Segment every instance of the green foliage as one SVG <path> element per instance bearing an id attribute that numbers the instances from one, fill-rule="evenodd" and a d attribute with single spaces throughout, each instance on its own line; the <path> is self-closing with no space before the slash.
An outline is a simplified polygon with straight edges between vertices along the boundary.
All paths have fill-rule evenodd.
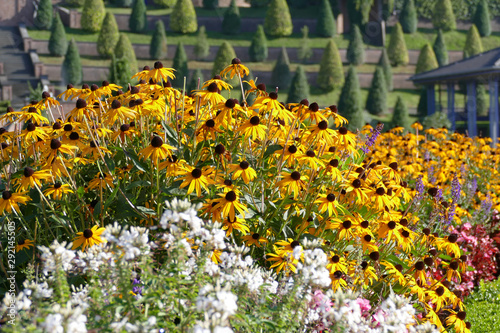
<path id="1" fill-rule="evenodd" d="M 452 0 L 451 3 L 453 11 L 455 15 L 456 19 L 463 20 L 468 20 L 472 19 L 478 4 L 481 0 Z M 417 14 L 417 17 L 431 20 L 433 19 L 434 11 L 436 0 L 414 0 Z M 493 16 L 500 16 L 500 0 L 487 0 L 489 11 Z M 395 5 L 396 9 L 402 9 L 403 4 L 404 0 L 396 0 Z"/>
<path id="2" fill-rule="evenodd" d="M 387 50 L 383 47 L 382 51 L 378 64 L 382 69 L 383 71 L 386 84 L 387 91 L 392 91 L 393 89 L 393 75 L 392 70 L 389 59 L 387 54 Z"/>
<path id="3" fill-rule="evenodd" d="M 433 46 L 433 50 L 435 54 L 439 66 L 443 66 L 448 64 L 448 54 L 442 30 L 438 30 L 438 33 L 435 41 Z"/>
<path id="4" fill-rule="evenodd" d="M 157 20 L 155 24 L 155 30 L 154 30 L 150 45 L 150 59 L 156 60 L 165 59 L 167 56 L 167 51 L 168 49 L 167 44 L 167 40 L 165 32 L 165 28 L 162 20 Z"/>
<path id="5" fill-rule="evenodd" d="M 466 320 L 471 322 L 472 326 L 471 330 L 475 333 L 488 333 L 497 331 L 500 326 L 500 318 L 497 316 L 500 311 L 500 278 L 499 280 L 488 282 L 481 281 L 479 288 L 468 297 L 464 301 L 467 311 L 467 315 Z"/>
<path id="6" fill-rule="evenodd" d="M 478 31 L 477 27 L 473 24 L 470 28 L 467 35 L 463 53 L 464 58 L 467 58 L 483 52 L 483 48 L 481 38 Z"/>
<path id="7" fill-rule="evenodd" d="M 428 129 L 432 127 L 435 128 L 440 128 L 444 127 L 449 129 L 451 126 L 451 124 L 446 113 L 438 111 L 433 114 L 429 116 L 425 116 L 422 122 L 422 127 L 423 125 L 424 129 Z"/>
<path id="8" fill-rule="evenodd" d="M 182 88 L 184 83 L 184 77 L 188 78 L 188 59 L 182 42 L 178 43 L 176 52 L 173 61 L 173 66 L 176 70 L 175 74 L 176 78 L 172 82 L 172 86 Z"/>
<path id="9" fill-rule="evenodd" d="M 486 0 L 481 0 L 477 5 L 475 13 L 472 20 L 478 29 L 479 32 L 482 37 L 489 36 L 491 33 L 491 25 L 488 4 Z"/>
<path id="10" fill-rule="evenodd" d="M 254 35 L 249 49 L 249 54 L 251 62 L 261 62 L 267 59 L 268 55 L 267 39 L 265 35 L 264 29 L 262 25 L 258 25 L 257 30 Z"/>
<path id="11" fill-rule="evenodd" d="M 400 14 L 399 21 L 401 24 L 403 32 L 412 34 L 417 31 L 417 25 L 418 21 L 416 12 L 413 0 L 405 0 L 402 10 Z"/>
<path id="12" fill-rule="evenodd" d="M 78 48 L 74 39 L 72 39 L 69 44 L 62 66 L 62 71 L 61 73 L 64 85 L 70 83 L 75 85 L 81 83 L 83 79 L 83 75 L 80 57 Z"/>
<path id="13" fill-rule="evenodd" d="M 349 122 L 348 129 L 354 132 L 358 129 L 360 130 L 364 125 L 364 113 L 361 104 L 361 99 L 360 88 L 356 70 L 354 66 L 350 66 L 346 80 L 339 98 L 338 107 L 339 113 L 345 117 Z"/>
<path id="14" fill-rule="evenodd" d="M 480 116 L 487 116 L 489 112 L 489 106 L 488 97 L 485 86 L 482 84 L 477 84 L 476 89 L 476 107 L 477 115 Z"/>
<path id="15" fill-rule="evenodd" d="M 383 0 L 382 9 L 383 10 L 382 15 L 383 20 L 387 21 L 391 15 L 393 11 L 394 7 L 394 0 Z"/>
<path id="16" fill-rule="evenodd" d="M 336 24 L 335 19 L 333 15 L 332 9 L 330 5 L 329 0 L 322 0 L 321 6 L 318 13 L 316 29 L 316 34 L 321 37 L 334 37 L 336 33 Z"/>
<path id="17" fill-rule="evenodd" d="M 288 6 L 285 0 L 272 0 L 267 10 L 264 23 L 264 27 L 265 31 L 269 36 L 278 37 L 285 37 L 291 35 L 293 30 L 293 26 Z"/>
<path id="18" fill-rule="evenodd" d="M 267 7 L 269 5 L 270 1 L 271 0 L 247 0 L 245 1 L 250 2 L 251 7 L 254 8 L 258 8 Z"/>
<path id="19" fill-rule="evenodd" d="M 417 115 L 421 118 L 425 117 L 428 114 L 427 109 L 427 100 L 428 100 L 427 96 L 427 92 L 426 88 L 423 88 L 420 93 L 419 102 L 418 101 L 417 111 Z"/>
<path id="20" fill-rule="evenodd" d="M 126 58 L 129 64 L 131 73 L 134 74 L 138 71 L 138 66 L 134 49 L 127 35 L 122 33 L 119 35 L 119 39 L 114 50 L 114 54 L 117 59 Z"/>
<path id="21" fill-rule="evenodd" d="M 362 26 L 368 23 L 370 11 L 373 4 L 373 0 L 351 0 L 347 2 L 347 9 L 349 17 L 351 21 L 351 25 L 358 25 Z"/>
<path id="22" fill-rule="evenodd" d="M 292 80 L 287 99 L 286 103 L 297 103 L 304 99 L 308 99 L 310 91 L 306 73 L 303 67 L 299 65 Z"/>
<path id="23" fill-rule="evenodd" d="M 347 59 L 350 64 L 355 65 L 362 65 L 365 61 L 365 52 L 364 48 L 363 39 L 359 26 L 355 25 L 351 34 L 351 39 L 347 51 Z"/>
<path id="24" fill-rule="evenodd" d="M 450 31 L 456 29 L 456 21 L 452 6 L 450 0 L 437 0 L 434 7 L 433 18 L 433 24 L 436 29 L 441 29 L 444 31 Z"/>
<path id="25" fill-rule="evenodd" d="M 370 89 L 368 95 L 366 103 L 366 110 L 372 114 L 377 115 L 381 114 L 387 111 L 387 88 L 383 71 L 381 67 L 377 66 L 373 77 Z"/>
<path id="26" fill-rule="evenodd" d="M 219 48 L 218 52 L 217 53 L 213 64 L 212 77 L 216 75 L 219 75 L 222 70 L 226 67 L 231 64 L 232 58 L 233 60 L 236 56 L 235 52 L 232 46 L 226 41 L 224 41 Z"/>
<path id="27" fill-rule="evenodd" d="M 404 66 L 409 63 L 409 57 L 403 33 L 402 28 L 399 22 L 393 27 L 389 44 L 387 48 L 387 52 L 392 65 L 395 66 L 403 65 Z"/>
<path id="28" fill-rule="evenodd" d="M 130 70 L 130 65 L 129 61 L 125 58 L 118 59 L 113 56 L 109 72 L 109 81 L 117 84 L 125 89 L 131 81 L 132 72 Z"/>
<path id="29" fill-rule="evenodd" d="M 144 32 L 147 28 L 147 23 L 148 25 L 147 19 L 146 6 L 143 0 L 135 0 L 132 10 L 132 12 L 129 18 L 129 28 L 132 32 L 139 33 Z"/>
<path id="30" fill-rule="evenodd" d="M 207 9 L 211 9 L 212 10 L 218 8 L 219 4 L 219 1 L 217 0 L 203 0 L 203 8 Z"/>
<path id="31" fill-rule="evenodd" d="M 343 86 L 345 78 L 344 77 L 343 67 L 339 52 L 335 43 L 332 38 L 328 43 L 323 52 L 322 58 L 320 64 L 320 69 L 318 75 L 317 83 L 320 88 L 326 91 L 331 91 L 335 89 Z"/>
<path id="32" fill-rule="evenodd" d="M 241 21 L 239 9 L 236 4 L 236 0 L 232 0 L 230 5 L 226 11 L 223 20 L 222 25 L 222 29 L 223 33 L 228 34 L 239 34 L 241 27 Z"/>
<path id="33" fill-rule="evenodd" d="M 197 59 L 205 59 L 209 54 L 210 50 L 210 46 L 208 42 L 205 26 L 201 26 L 198 31 L 196 43 L 194 47 L 194 53 Z"/>
<path id="34" fill-rule="evenodd" d="M 298 52 L 298 58 L 304 63 L 308 61 L 311 57 L 313 52 L 311 48 L 310 43 L 308 36 L 309 29 L 308 26 L 304 25 L 302 29 L 301 28 L 302 38 L 301 43 Z"/>
<path id="35" fill-rule="evenodd" d="M 32 86 L 30 81 L 27 81 L 28 85 L 29 97 L 28 95 L 29 100 L 34 100 L 38 101 L 42 99 L 43 97 L 43 88 L 41 82 L 38 82 L 36 87 L 34 87 Z M 10 102 L 9 104 L 6 106 L 10 106 Z"/>
<path id="36" fill-rule="evenodd" d="M 82 30 L 83 29 L 89 32 L 97 32 L 100 30 L 105 14 L 105 8 L 102 0 L 85 0 L 82 12 L 81 21 Z"/>
<path id="37" fill-rule="evenodd" d="M 196 32 L 198 28 L 197 23 L 197 19 L 195 10 L 193 4 L 191 0 L 178 0 L 170 16 L 170 27 L 172 31 L 186 34 Z"/>
<path id="38" fill-rule="evenodd" d="M 117 6 L 125 8 L 129 8 L 133 6 L 135 0 L 118 0 L 115 2 Z"/>
<path id="39" fill-rule="evenodd" d="M 392 127 L 403 127 L 407 130 L 410 130 L 412 122 L 409 116 L 408 109 L 406 104 L 401 96 L 398 96 L 396 104 L 394 108 L 391 124 Z"/>
<path id="40" fill-rule="evenodd" d="M 417 61 L 416 70 L 416 74 L 424 72 L 429 71 L 438 67 L 438 63 L 435 55 L 433 50 L 429 44 L 427 44 L 422 47 Z"/>
<path id="41" fill-rule="evenodd" d="M 272 72 L 271 79 L 271 84 L 273 88 L 277 87 L 281 90 L 287 90 L 290 86 L 291 73 L 290 70 L 290 63 L 288 55 L 285 47 L 282 47 L 280 54 L 276 62 Z"/>
<path id="42" fill-rule="evenodd" d="M 51 26 L 53 15 L 53 9 L 51 0 L 40 0 L 34 21 L 35 26 L 39 29 L 43 30 L 47 30 L 51 28 Z"/>
<path id="43" fill-rule="evenodd" d="M 63 24 L 58 13 L 55 14 L 52 21 L 51 33 L 48 46 L 49 51 L 52 56 L 64 56 L 67 50 L 68 42 L 66 38 L 65 29 Z"/>
<path id="44" fill-rule="evenodd" d="M 174 6 L 176 2 L 175 0 L 153 0 L 154 4 L 161 7 L 166 8 L 170 8 L 174 7 Z"/>
<path id="45" fill-rule="evenodd" d="M 84 5 L 85 0 L 65 0 L 64 3 L 70 6 L 76 7 L 80 7 Z"/>
<path id="46" fill-rule="evenodd" d="M 194 90 L 201 88 L 202 84 L 203 86 L 204 79 L 203 74 L 200 68 L 197 68 L 193 73 L 187 87 L 187 93 L 189 94 Z M 199 87 L 198 85 L 199 83 Z"/>
<path id="47" fill-rule="evenodd" d="M 304 8 L 308 6 L 308 0 L 289 0 L 288 2 L 290 6 L 290 7 L 295 8 Z"/>
<path id="48" fill-rule="evenodd" d="M 100 56 L 105 58 L 109 58 L 111 57 L 116 46 L 120 36 L 116 20 L 113 14 L 109 12 L 107 12 L 100 31 L 97 41 L 97 50 Z"/>

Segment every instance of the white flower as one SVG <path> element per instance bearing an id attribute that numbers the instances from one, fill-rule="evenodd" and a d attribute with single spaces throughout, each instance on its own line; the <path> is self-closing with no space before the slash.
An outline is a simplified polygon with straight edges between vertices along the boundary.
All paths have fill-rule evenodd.
<path id="1" fill-rule="evenodd" d="M 53 272 L 61 267 L 64 271 L 68 271 L 72 267 L 71 263 L 75 256 L 75 251 L 70 250 L 71 244 L 67 244 L 66 242 L 60 243 L 56 240 L 55 240 L 50 247 L 39 246 L 41 253 L 41 258 L 43 262 L 43 273 L 47 276 L 49 272 Z"/>
<path id="2" fill-rule="evenodd" d="M 41 325 L 44 329 L 45 332 L 52 333 L 64 333 L 64 329 L 62 325 L 63 323 L 63 317 L 61 314 L 57 313 L 55 314 L 49 314 L 45 319 L 45 320 Z"/>

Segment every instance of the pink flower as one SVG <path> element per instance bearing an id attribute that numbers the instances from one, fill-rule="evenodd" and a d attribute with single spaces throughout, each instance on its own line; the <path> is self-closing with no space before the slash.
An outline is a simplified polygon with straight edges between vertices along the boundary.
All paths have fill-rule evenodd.
<path id="1" fill-rule="evenodd" d="M 366 316 L 368 311 L 372 308 L 371 307 L 369 300 L 368 300 L 361 298 L 357 298 L 356 301 L 357 303 L 360 307 L 361 311 L 364 317 L 365 316 Z"/>

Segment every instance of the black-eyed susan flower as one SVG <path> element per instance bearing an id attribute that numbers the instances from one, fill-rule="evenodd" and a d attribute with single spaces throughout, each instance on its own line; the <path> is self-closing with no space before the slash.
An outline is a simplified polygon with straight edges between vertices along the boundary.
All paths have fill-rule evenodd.
<path id="1" fill-rule="evenodd" d="M 110 152 L 106 147 L 98 145 L 100 143 L 93 140 L 90 140 L 89 144 L 83 148 L 81 152 L 83 157 L 84 156 L 91 156 L 89 157 L 95 160 L 101 158 L 101 152 L 103 154 L 102 155 L 111 154 L 111 150 Z"/>
<path id="2" fill-rule="evenodd" d="M 39 125 L 43 123 L 47 124 L 49 123 L 48 119 L 42 116 L 40 111 L 36 108 L 36 107 L 33 106 L 29 107 L 27 111 L 21 113 L 21 114 L 18 120 L 20 122 L 27 122 L 25 123 L 31 122 L 35 124 Z"/>
<path id="3" fill-rule="evenodd" d="M 27 196 L 25 192 L 12 192 L 8 190 L 4 190 L 0 199 L 0 214 L 3 214 L 4 212 L 11 213 L 13 208 L 16 212 L 20 212 L 18 203 L 25 204 L 32 199 L 28 196 Z"/>
<path id="4" fill-rule="evenodd" d="M 286 125 L 291 124 L 295 116 L 281 104 L 278 100 L 278 95 L 276 92 L 272 92 L 267 96 L 262 96 L 257 98 L 255 102 L 252 106 L 253 109 L 257 109 L 261 112 L 269 113 L 275 118 L 281 119 Z"/>
<path id="5" fill-rule="evenodd" d="M 217 86 L 219 90 L 226 89 L 224 90 L 229 90 L 233 88 L 232 85 L 229 84 L 223 80 L 222 79 L 220 75 L 215 75 L 212 79 L 208 80 L 203 83 L 202 88 L 203 89 L 207 88 L 211 83 L 215 83 Z"/>
<path id="6" fill-rule="evenodd" d="M 324 163 L 317 157 L 316 153 L 312 150 L 307 150 L 306 153 L 299 157 L 298 161 L 301 166 L 307 165 L 310 169 L 315 170 L 316 170 L 320 167 L 324 167 Z"/>
<path id="7" fill-rule="evenodd" d="M 111 96 L 113 92 L 117 91 L 123 87 L 117 85 L 113 83 L 109 83 L 107 80 L 103 80 L 102 83 L 101 87 L 99 88 L 101 95 L 110 96 Z"/>
<path id="8" fill-rule="evenodd" d="M 70 185 L 66 184 L 62 184 L 58 182 L 56 182 L 52 186 L 48 188 L 43 192 L 45 196 L 51 197 L 55 200 L 61 200 L 63 195 L 63 194 L 70 193 L 74 193 L 72 189 L 71 191 Z"/>
<path id="9" fill-rule="evenodd" d="M 338 216 L 338 210 L 341 206 L 336 199 L 336 198 L 335 194 L 331 193 L 327 193 L 329 194 L 320 194 L 317 199 L 314 203 L 319 205 L 318 209 L 320 214 L 327 212 L 329 217 L 333 215 Z"/>
<path id="10" fill-rule="evenodd" d="M 169 68 L 165 68 L 160 61 L 155 61 L 153 70 L 148 67 L 144 67 L 143 71 L 136 73 L 132 78 L 137 78 L 148 82 L 151 78 L 154 83 L 160 83 L 162 80 L 166 82 L 170 79 L 175 79 L 174 71 L 176 70 Z"/>
<path id="11" fill-rule="evenodd" d="M 241 61 L 239 58 L 236 58 L 232 59 L 231 65 L 228 66 L 221 71 L 220 75 L 225 78 L 229 74 L 231 80 L 234 76 L 238 75 L 241 79 L 245 76 L 249 75 L 249 70 L 246 66 L 242 65 Z"/>
<path id="12" fill-rule="evenodd" d="M 440 250 L 445 249 L 448 255 L 452 255 L 456 258 L 460 258 L 461 254 L 460 248 L 459 247 L 457 243 L 456 243 L 458 239 L 458 235 L 453 233 L 448 236 L 441 238 L 437 237 L 435 241 L 435 243 L 436 247 Z"/>
<path id="13" fill-rule="evenodd" d="M 34 247 L 34 241 L 27 239 L 22 238 L 20 239 L 19 239 L 15 248 L 16 252 L 22 251 L 22 250 L 26 249 L 30 250 L 29 249 Z"/>
<path id="14" fill-rule="evenodd" d="M 340 271 L 344 273 L 347 273 L 348 266 L 347 264 L 347 260 L 342 256 L 330 251 L 330 255 L 328 263 L 326 267 L 330 272 L 332 274 L 336 272 L 336 271 Z"/>
<path id="15" fill-rule="evenodd" d="M 239 197 L 236 191 L 228 191 L 230 192 L 219 194 L 222 198 L 216 199 L 217 203 L 214 207 L 214 209 L 221 209 L 221 214 L 224 219 L 228 217 L 232 220 L 234 220 L 236 216 L 236 212 L 244 216 L 246 211 L 248 211 L 247 207 L 239 202 Z"/>
<path id="16" fill-rule="evenodd" d="M 237 217 L 233 220 L 231 220 L 228 216 L 225 220 L 224 218 L 222 230 L 226 230 L 226 237 L 228 237 L 232 234 L 234 230 L 239 230 L 243 235 L 247 235 L 245 234 L 250 231 L 248 227 L 244 222 L 246 220 Z"/>
<path id="17" fill-rule="evenodd" d="M 99 187 L 105 187 L 107 184 L 110 188 L 114 188 L 113 178 L 109 174 L 105 173 L 99 173 L 89 182 L 88 189 L 92 190 Z"/>
<path id="18" fill-rule="evenodd" d="M 260 123 L 261 118 L 257 115 L 255 115 L 241 124 L 237 131 L 242 133 L 245 138 L 251 137 L 252 139 L 256 140 L 256 139 L 261 141 L 265 139 L 266 132 L 267 128 L 266 126 Z"/>
<path id="19" fill-rule="evenodd" d="M 67 120 L 71 119 L 78 122 L 83 121 L 86 116 L 87 118 L 88 119 L 93 118 L 97 115 L 96 114 L 95 110 L 90 106 L 87 103 L 84 99 L 79 98 L 76 102 L 76 108 L 72 109 L 67 118 Z"/>
<path id="20" fill-rule="evenodd" d="M 150 158 L 155 165 L 159 160 L 163 160 L 167 158 L 172 156 L 172 152 L 175 148 L 164 143 L 161 137 L 154 135 L 149 146 L 143 149 L 139 154 L 144 159 Z"/>
<path id="21" fill-rule="evenodd" d="M 233 172 L 233 179 L 237 179 L 241 177 L 246 184 L 247 184 L 251 181 L 256 178 L 257 175 L 255 169 L 253 169 L 247 161 L 243 161 L 238 164 L 231 164 L 229 167 L 229 172 Z"/>
<path id="22" fill-rule="evenodd" d="M 225 103 L 226 99 L 219 93 L 220 91 L 216 83 L 212 82 L 211 84 L 207 86 L 206 90 L 202 89 L 203 90 L 196 90 L 194 95 L 200 97 L 201 101 L 200 99 L 201 104 L 204 104 L 209 103 L 213 106 L 217 105 L 221 103 Z"/>
<path id="23" fill-rule="evenodd" d="M 266 86 L 264 83 L 256 84 L 256 81 L 252 80 L 248 81 L 242 81 L 248 84 L 251 88 L 246 91 L 246 96 L 247 96 L 251 93 L 255 93 L 257 97 L 260 97 L 267 96 L 266 87 Z"/>
<path id="24" fill-rule="evenodd" d="M 102 227 L 100 228 L 96 225 L 90 229 L 86 229 L 82 232 L 78 232 L 73 240 L 73 244 L 72 249 L 74 250 L 81 246 L 82 246 L 82 251 L 85 251 L 86 248 L 106 242 L 106 239 L 102 237 L 102 233 L 106 230 Z"/>
<path id="25" fill-rule="evenodd" d="M 35 183 L 38 187 L 42 187 L 41 181 L 50 179 L 51 175 L 50 171 L 44 170 L 36 171 L 30 167 L 26 167 L 23 171 L 23 176 L 16 182 L 19 186 L 19 191 L 24 191 L 29 189 L 35 186 Z"/>
<path id="26" fill-rule="evenodd" d="M 294 258 L 292 253 L 290 251 L 282 250 L 274 246 L 275 253 L 268 253 L 267 256 L 268 258 L 265 260 L 273 262 L 270 268 L 276 268 L 276 272 L 279 274 L 282 270 L 288 275 L 290 271 L 296 273 L 296 267 L 298 263 L 298 259 Z"/>
<path id="27" fill-rule="evenodd" d="M 283 172 L 283 177 L 277 184 L 277 185 L 283 193 L 290 195 L 292 192 L 295 200 L 301 192 L 305 185 L 305 181 L 307 180 L 307 176 L 302 176 L 299 171 L 294 171 L 290 173 L 287 172 Z"/>
<path id="28" fill-rule="evenodd" d="M 135 119 L 137 112 L 129 108 L 122 106 L 121 102 L 117 100 L 114 100 L 111 105 L 111 108 L 105 113 L 104 117 L 106 121 L 109 125 L 113 125 L 118 121 L 122 123 L 126 121 Z"/>
<path id="29" fill-rule="evenodd" d="M 49 107 L 54 106 L 60 106 L 60 104 L 56 99 L 52 98 L 49 92 L 45 91 L 43 92 L 42 93 L 42 98 L 38 103 L 38 104 L 40 107 L 40 109 Z"/>
<path id="30" fill-rule="evenodd" d="M 381 265 L 385 267 L 385 271 L 390 279 L 394 282 L 396 282 L 403 286 L 406 284 L 406 279 L 402 272 L 403 268 L 403 266 L 399 264 L 395 265 L 387 261 L 380 261 Z"/>
<path id="31" fill-rule="evenodd" d="M 448 308 L 449 315 L 446 320 L 445 323 L 447 327 L 453 326 L 455 330 L 456 333 L 466 333 L 470 332 L 469 328 L 467 327 L 467 323 L 465 322 L 466 316 L 466 312 L 464 311 L 459 311 L 457 312 L 453 310 L 449 309 Z"/>
<path id="32" fill-rule="evenodd" d="M 254 245 L 258 247 L 259 247 L 263 246 L 261 244 L 267 243 L 269 241 L 264 237 L 263 237 L 258 233 L 251 233 L 251 234 L 243 236 L 242 239 L 243 240 L 246 242 L 246 246 Z"/>
<path id="33" fill-rule="evenodd" d="M 196 190 L 197 197 L 201 197 L 201 190 L 204 189 L 208 192 L 208 186 L 214 183 L 212 179 L 207 177 L 214 172 L 212 168 L 197 168 L 189 166 L 185 166 L 184 169 L 177 173 L 181 176 L 178 180 L 183 180 L 179 188 L 183 188 L 189 185 L 187 192 L 189 194 Z"/>
<path id="34" fill-rule="evenodd" d="M 310 126 L 309 129 L 310 133 L 307 139 L 308 142 L 313 142 L 316 140 L 329 146 L 335 145 L 335 140 L 333 139 L 337 136 L 335 131 L 329 128 L 327 120 L 322 120 L 318 123 Z"/>

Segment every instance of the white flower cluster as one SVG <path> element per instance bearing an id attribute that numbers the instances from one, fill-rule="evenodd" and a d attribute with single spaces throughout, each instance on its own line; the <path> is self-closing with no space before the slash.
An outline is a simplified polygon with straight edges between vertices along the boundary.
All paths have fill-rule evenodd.
<path id="1" fill-rule="evenodd" d="M 165 230 L 169 229 L 173 233 L 177 233 L 181 229 L 189 227 L 191 231 L 197 232 L 203 225 L 203 221 L 197 216 L 197 211 L 200 207 L 200 205 L 193 205 L 188 199 L 180 200 L 174 198 L 171 202 L 165 201 L 166 208 L 158 224 Z"/>
<path id="2" fill-rule="evenodd" d="M 123 254 L 123 260 L 133 260 L 141 256 L 149 255 L 151 249 L 148 236 L 149 232 L 146 228 L 131 226 L 128 229 L 127 226 L 121 227 L 116 221 L 113 226 L 107 227 L 102 236 L 110 243 L 114 243 Z"/>
<path id="3" fill-rule="evenodd" d="M 43 273 L 47 276 L 49 272 L 53 272 L 60 267 L 66 272 L 73 267 L 72 261 L 75 257 L 75 252 L 71 250 L 70 251 L 71 245 L 66 243 L 67 242 L 59 243 L 56 239 L 50 247 L 38 246 L 41 253 L 41 258 L 43 262 Z"/>
<path id="4" fill-rule="evenodd" d="M 91 247 L 87 247 L 86 251 L 84 252 L 80 250 L 76 252 L 76 257 L 74 260 L 75 270 L 84 273 L 86 273 L 88 270 L 97 272 L 101 266 L 105 265 L 114 266 L 115 262 L 111 251 L 108 251 L 108 246 L 104 243 L 100 243 L 102 244 L 95 245 Z"/>
<path id="5" fill-rule="evenodd" d="M 87 320 L 87 316 L 83 314 L 85 309 L 77 304 L 75 304 L 69 300 L 64 308 L 59 304 L 55 304 L 52 308 L 52 313 L 47 316 L 41 326 L 46 333 L 83 333 L 87 332 L 86 324 Z"/>
<path id="6" fill-rule="evenodd" d="M 114 332 L 121 332 L 126 331 L 124 332 L 139 333 L 144 333 L 148 332 L 151 333 L 155 333 L 159 330 L 155 328 L 157 321 L 156 317 L 150 316 L 146 321 L 142 322 L 136 322 L 133 324 L 129 322 L 129 318 L 127 317 L 122 318 L 120 321 L 111 323 L 109 328 Z"/>
<path id="7" fill-rule="evenodd" d="M 331 280 L 329 272 L 326 268 L 328 261 L 327 256 L 323 250 L 319 248 L 314 249 L 308 249 L 304 251 L 300 251 L 303 255 L 304 262 L 298 262 L 297 269 L 304 282 L 305 283 L 310 285 L 313 287 L 329 287 L 331 283 Z M 303 250 L 301 246 L 296 246 L 294 249 L 294 258 L 300 258 L 300 254 L 297 249 Z M 297 257 L 295 252 L 297 252 Z"/>
<path id="8" fill-rule="evenodd" d="M 196 300 L 196 309 L 204 314 L 204 320 L 200 322 L 194 327 L 193 332 L 206 332 L 210 332 L 210 328 L 217 327 L 219 332 L 233 332 L 229 325 L 228 321 L 229 317 L 235 314 L 237 310 L 237 296 L 230 291 L 229 285 L 222 289 L 219 284 L 215 287 L 211 285 L 206 285 L 200 289 L 199 294 Z"/>

